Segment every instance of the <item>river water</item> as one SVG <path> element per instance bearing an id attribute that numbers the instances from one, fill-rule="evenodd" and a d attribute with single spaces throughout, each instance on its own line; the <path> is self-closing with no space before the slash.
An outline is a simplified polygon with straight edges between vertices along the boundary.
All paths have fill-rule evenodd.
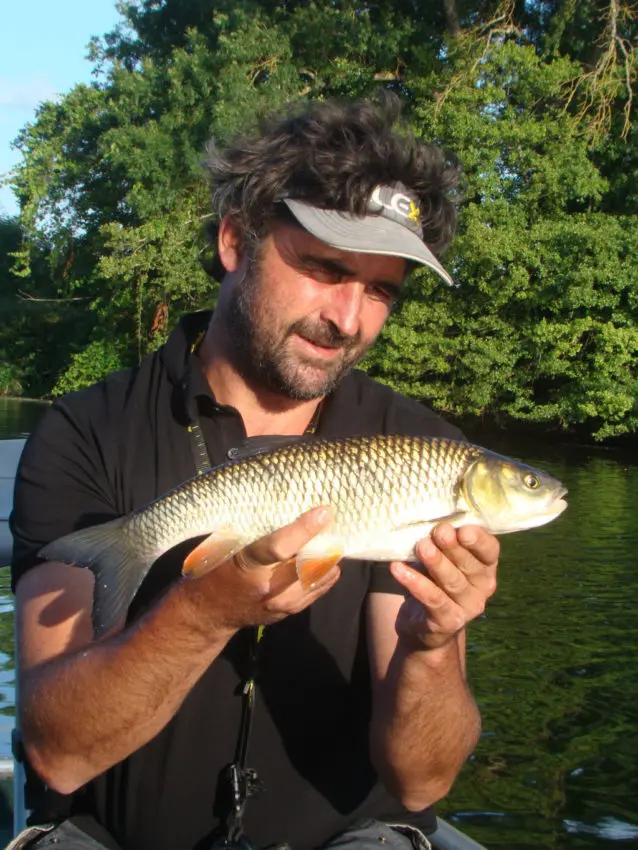
<path id="1" fill-rule="evenodd" d="M 543 528 L 503 537 L 499 589 L 484 616 L 470 627 L 468 667 L 472 687 L 483 715 L 483 735 L 478 747 L 449 796 L 439 805 L 439 813 L 492 850 L 569 850 L 638 847 L 638 459 L 630 453 L 553 443 L 514 442 L 499 435 L 482 439 L 490 448 L 519 457 L 554 474 L 569 488 L 568 509 L 557 521 Z M 6 753 L 13 716 L 13 646 L 12 603 L 6 570 L 0 570 L 0 754 Z M 0 400 L 0 439 L 28 432 L 42 408 Z"/>

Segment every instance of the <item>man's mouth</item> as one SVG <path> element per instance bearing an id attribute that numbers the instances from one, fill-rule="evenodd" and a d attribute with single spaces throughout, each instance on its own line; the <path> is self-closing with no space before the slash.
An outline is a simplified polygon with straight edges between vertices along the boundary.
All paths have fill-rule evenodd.
<path id="1" fill-rule="evenodd" d="M 343 350 L 343 345 L 331 343 L 327 345 L 325 341 L 319 341 L 297 333 L 297 338 L 301 341 L 304 348 L 327 358 L 334 357 L 335 354 Z"/>

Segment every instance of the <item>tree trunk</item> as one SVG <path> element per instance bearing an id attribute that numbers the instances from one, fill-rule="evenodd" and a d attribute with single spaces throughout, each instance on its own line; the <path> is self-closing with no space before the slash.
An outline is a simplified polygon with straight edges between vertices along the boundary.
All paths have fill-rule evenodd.
<path id="1" fill-rule="evenodd" d="M 443 0 L 446 22 L 447 31 L 451 37 L 458 37 L 461 33 L 461 29 L 456 4 L 456 0 Z"/>

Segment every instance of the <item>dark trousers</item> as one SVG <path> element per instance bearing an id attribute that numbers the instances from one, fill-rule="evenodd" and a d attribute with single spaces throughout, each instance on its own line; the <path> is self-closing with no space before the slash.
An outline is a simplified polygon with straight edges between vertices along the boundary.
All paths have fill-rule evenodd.
<path id="1" fill-rule="evenodd" d="M 391 825 L 370 819 L 359 823 L 342 833 L 335 836 L 318 850 L 381 850 L 380 844 L 387 850 L 430 850 L 431 845 L 426 837 L 416 828 L 400 824 Z M 98 839 L 99 833 L 93 826 L 91 835 L 83 829 L 81 818 L 74 821 L 66 821 L 54 828 L 33 827 L 25 831 L 7 846 L 6 850 L 37 850 L 50 847 L 56 850 L 118 850 L 111 837 L 105 834 L 104 841 Z"/>
<path id="2" fill-rule="evenodd" d="M 359 823 L 329 840 L 320 850 L 381 850 L 381 846 L 388 850 L 431 850 L 431 844 L 424 834 L 415 827 L 401 824 L 392 825 L 371 819 Z"/>
<path id="3" fill-rule="evenodd" d="M 92 818 L 87 816 L 78 816 L 71 820 L 67 820 L 58 825 L 28 827 L 7 846 L 6 850 L 21 850 L 52 847 L 61 850 L 121 850 L 108 832 Z"/>

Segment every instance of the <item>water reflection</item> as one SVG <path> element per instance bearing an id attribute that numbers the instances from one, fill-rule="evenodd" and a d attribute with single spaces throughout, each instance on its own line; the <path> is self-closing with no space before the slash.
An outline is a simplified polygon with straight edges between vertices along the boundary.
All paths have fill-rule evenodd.
<path id="1" fill-rule="evenodd" d="M 27 400 L 0 396 L 0 439 L 26 437 L 30 432 L 46 408 L 48 403 L 36 400 Z"/>
<path id="2" fill-rule="evenodd" d="M 604 818 L 595 826 L 588 826 L 574 821 L 566 820 L 565 825 L 566 830 L 571 833 L 581 833 L 595 835 L 599 837 L 619 841 L 638 840 L 638 827 L 623 822 L 611 817 Z"/>
<path id="3" fill-rule="evenodd" d="M 535 531 L 503 538 L 499 592 L 482 620 L 470 629 L 469 670 L 484 719 L 484 733 L 479 748 L 442 808 L 458 825 L 490 848 L 605 848 L 629 841 L 638 846 L 638 614 L 634 601 L 638 592 L 636 553 L 638 549 L 638 466 L 621 455 L 582 452 L 576 459 L 572 450 L 569 459 L 545 452 L 524 457 L 560 478 L 569 489 L 569 508 L 556 522 Z"/>

